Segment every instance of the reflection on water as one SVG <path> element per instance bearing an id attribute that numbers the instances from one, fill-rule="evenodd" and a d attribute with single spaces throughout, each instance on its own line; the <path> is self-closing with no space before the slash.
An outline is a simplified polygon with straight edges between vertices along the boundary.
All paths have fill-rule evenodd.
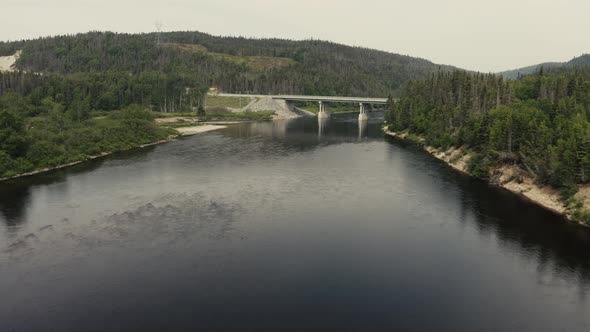
<path id="1" fill-rule="evenodd" d="M 10 229 L 22 223 L 24 219 L 23 215 L 30 200 L 30 188 L 26 186 L 15 186 L 9 191 L 0 191 L 0 221 Z M 7 188 L 11 184 L 6 184 Z"/>
<path id="2" fill-rule="evenodd" d="M 552 271 L 576 271 L 571 277 L 583 283 L 581 289 L 588 291 L 587 286 L 590 281 L 590 256 L 578 254 L 584 252 L 590 252 L 590 230 L 576 224 L 570 223 L 552 212 L 540 208 L 534 204 L 518 197 L 511 193 L 494 187 L 489 186 L 479 180 L 467 177 L 452 171 L 443 163 L 436 159 L 437 166 L 431 175 L 437 177 L 436 181 L 441 181 L 443 185 L 442 191 L 449 185 L 458 187 L 464 194 L 460 196 L 460 202 L 453 203 L 459 205 L 458 221 L 461 227 L 473 227 L 482 239 L 488 239 L 492 238 L 500 243 L 502 247 L 518 247 L 517 252 L 527 258 L 532 259 L 541 266 L 546 266 L 547 257 L 551 257 L 551 264 L 559 265 Z M 389 137 L 385 140 L 413 152 L 420 162 L 426 162 L 433 159 L 414 145 Z M 406 168 L 404 174 L 410 176 L 416 173 L 415 164 L 411 163 L 399 164 Z M 440 192 L 440 197 L 447 200 L 453 196 Z M 396 159 L 395 150 L 390 150 L 390 158 Z M 425 170 L 418 168 L 419 173 Z"/>
<path id="3" fill-rule="evenodd" d="M 320 141 L 322 137 L 328 126 L 330 119 L 329 117 L 318 117 L 318 138 Z"/>
<path id="4" fill-rule="evenodd" d="M 358 128 L 359 128 L 358 132 L 358 136 L 359 140 L 365 137 L 368 125 L 368 120 L 359 120 L 358 123 Z"/>
<path id="5" fill-rule="evenodd" d="M 7 231 L 13 231 L 29 220 L 26 216 L 27 209 L 34 203 L 35 199 L 32 195 L 66 196 L 69 184 L 68 182 L 69 178 L 78 174 L 84 174 L 97 169 L 103 164 L 106 158 L 100 158 L 66 168 L 53 171 L 32 176 L 5 181 L 0 184 L 0 225 L 5 225 Z M 115 157 L 128 158 L 145 155 L 156 149 L 153 145 L 138 150 L 128 151 L 116 154 Z"/>
<path id="6" fill-rule="evenodd" d="M 514 196 L 457 173 L 412 145 L 383 137 L 380 114 L 370 113 L 369 121 L 358 123 L 356 114 L 335 114 L 323 121 L 314 118 L 236 125 L 219 131 L 114 156 L 72 168 L 0 184 L 0 295 L 0 331 L 93 330 L 280 330 L 287 326 L 300 330 L 375 330 L 456 331 L 460 330 L 589 331 L 590 232 Z"/>
<path id="7" fill-rule="evenodd" d="M 331 117 L 317 117 L 318 125 L 318 138 L 321 142 L 322 137 L 326 134 L 328 129 L 330 129 L 330 125 Z M 369 121 L 367 120 L 359 120 L 355 121 L 358 125 L 358 139 L 360 140 L 367 136 L 367 132 Z M 342 119 L 343 116 L 350 117 L 350 114 L 335 114 L 334 117 Z M 348 119 L 349 122 L 351 122 L 355 119 L 349 118 Z M 380 119 L 380 117 L 377 118 Z"/>

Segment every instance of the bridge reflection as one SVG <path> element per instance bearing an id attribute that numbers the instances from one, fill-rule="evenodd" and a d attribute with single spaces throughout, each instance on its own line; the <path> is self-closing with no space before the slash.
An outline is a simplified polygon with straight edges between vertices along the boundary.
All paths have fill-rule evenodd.
<path id="1" fill-rule="evenodd" d="M 383 112 L 378 111 L 371 114 L 367 120 L 358 121 L 358 113 L 332 113 L 329 118 L 305 117 L 266 122 L 248 123 L 233 125 L 217 133 L 226 136 L 245 138 L 256 136 L 262 139 L 291 146 L 295 146 L 300 149 L 314 149 L 318 143 L 327 144 L 347 142 L 353 143 L 370 139 L 383 139 L 381 128 L 383 121 Z"/>
<path id="2" fill-rule="evenodd" d="M 367 136 L 368 120 L 369 119 L 365 119 L 363 120 L 359 119 L 358 124 L 358 139 L 360 140 Z"/>
<path id="3" fill-rule="evenodd" d="M 320 141 L 325 132 L 329 124 L 330 120 L 330 118 L 328 117 L 318 117 L 318 138 Z"/>
<path id="4" fill-rule="evenodd" d="M 332 121 L 331 117 L 317 117 L 318 125 L 318 139 L 321 140 L 327 134 L 331 121 Z M 360 140 L 367 137 L 368 127 L 369 122 L 368 119 L 358 120 L 358 140 Z"/>

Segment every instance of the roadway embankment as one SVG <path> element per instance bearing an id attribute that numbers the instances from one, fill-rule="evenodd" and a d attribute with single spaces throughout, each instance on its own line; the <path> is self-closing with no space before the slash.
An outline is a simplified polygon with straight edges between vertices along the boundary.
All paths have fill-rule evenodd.
<path id="1" fill-rule="evenodd" d="M 315 114 L 295 107 L 292 103 L 287 103 L 285 100 L 275 99 L 270 96 L 258 95 L 219 94 L 211 94 L 207 95 L 205 107 L 207 113 L 214 114 L 217 112 L 228 112 L 236 114 L 241 114 L 245 116 L 259 114 L 272 114 L 271 118 L 274 120 L 289 119 L 307 116 L 312 116 Z"/>

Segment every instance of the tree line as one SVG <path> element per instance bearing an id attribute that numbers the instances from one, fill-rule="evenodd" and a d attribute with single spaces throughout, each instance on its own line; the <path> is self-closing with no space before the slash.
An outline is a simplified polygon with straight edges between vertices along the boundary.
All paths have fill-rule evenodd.
<path id="1" fill-rule="evenodd" d="M 62 104 L 66 111 L 79 112 L 81 116 L 86 117 L 91 110 L 104 111 L 118 110 L 133 104 L 139 104 L 144 105 L 157 112 L 191 112 L 203 106 L 203 99 L 208 87 L 200 85 L 191 75 L 175 74 L 168 74 L 157 72 L 142 72 L 136 75 L 125 72 L 108 71 L 97 73 L 79 73 L 62 75 L 58 74 L 42 74 L 19 72 L 0 72 L 0 96 L 10 91 L 27 97 L 31 105 L 31 109 L 27 111 L 26 115 L 31 116 L 37 115 L 44 99 L 49 98 L 53 101 Z"/>
<path id="2" fill-rule="evenodd" d="M 590 70 L 586 67 L 573 70 L 543 71 L 509 82 L 498 76 L 459 71 L 435 73 L 428 80 L 407 82 L 401 93 L 399 102 L 391 103 L 386 118 L 389 128 L 394 131 L 407 131 L 420 135 L 426 139 L 426 143 L 435 147 L 444 148 L 465 146 L 475 152 L 467 168 L 476 176 L 487 177 L 490 169 L 501 164 L 516 164 L 543 184 L 548 184 L 561 189 L 564 199 L 569 199 L 576 193 L 578 184 L 590 183 Z"/>
<path id="3" fill-rule="evenodd" d="M 153 122 L 156 112 L 194 112 L 202 109 L 204 96 L 207 88 L 200 85 L 192 76 L 179 73 L 142 72 L 137 74 L 126 72 L 107 71 L 99 73 L 45 74 L 18 72 L 0 73 L 0 178 L 6 177 L 86 159 L 102 153 L 123 150 L 164 139 L 173 134 L 174 130 L 159 127 Z"/>
<path id="4" fill-rule="evenodd" d="M 183 73 L 192 77 L 204 86 L 216 86 L 227 92 L 249 92 L 259 94 L 292 94 L 369 96 L 380 97 L 397 92 L 403 83 L 412 79 L 424 79 L 441 68 L 448 71 L 450 67 L 437 65 L 422 59 L 363 48 L 353 47 L 318 40 L 295 41 L 275 39 L 254 39 L 234 37 L 217 37 L 197 32 L 172 32 L 157 34 L 122 34 L 106 32 L 92 32 L 81 34 L 42 38 L 31 40 L 0 43 L 0 55 L 10 55 L 19 50 L 23 50 L 16 66 L 23 71 L 68 74 L 83 72 L 97 73 L 106 71 L 129 72 L 135 75 L 149 71 L 167 74 Z M 262 68 L 233 61 L 231 57 L 217 56 L 213 54 L 222 54 L 240 57 L 270 57 L 256 59 L 262 62 Z M 272 66 L 273 57 L 292 60 L 288 66 Z M 171 46 L 185 44 L 203 47 L 205 51 L 193 51 Z"/>
<path id="5" fill-rule="evenodd" d="M 109 112 L 106 116 L 90 118 L 80 121 L 77 115 L 66 111 L 63 105 L 48 98 L 43 100 L 39 110 L 41 115 L 32 117 L 23 116 L 35 107 L 27 98 L 15 93 L 6 93 L 0 97 L 0 178 L 53 167 L 83 160 L 104 153 L 125 150 L 164 139 L 173 134 L 173 130 L 157 126 L 153 121 L 154 113 L 139 105 L 131 105 L 121 110 Z"/>

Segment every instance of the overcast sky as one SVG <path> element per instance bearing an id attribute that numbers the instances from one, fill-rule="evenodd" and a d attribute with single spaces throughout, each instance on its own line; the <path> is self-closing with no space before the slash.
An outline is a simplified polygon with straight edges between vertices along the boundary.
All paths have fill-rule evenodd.
<path id="1" fill-rule="evenodd" d="M 146 32 L 155 30 L 155 21 L 162 21 L 164 30 L 196 30 L 217 35 L 298 39 L 314 38 L 367 47 L 425 58 L 437 63 L 448 64 L 463 68 L 488 72 L 511 69 L 547 61 L 566 61 L 583 53 L 590 53 L 590 0 L 365 0 L 359 1 L 337 0 L 72 0 L 0 0 L 0 40 L 12 40 L 59 34 L 66 34 L 96 30 L 107 30 L 121 32 Z"/>

